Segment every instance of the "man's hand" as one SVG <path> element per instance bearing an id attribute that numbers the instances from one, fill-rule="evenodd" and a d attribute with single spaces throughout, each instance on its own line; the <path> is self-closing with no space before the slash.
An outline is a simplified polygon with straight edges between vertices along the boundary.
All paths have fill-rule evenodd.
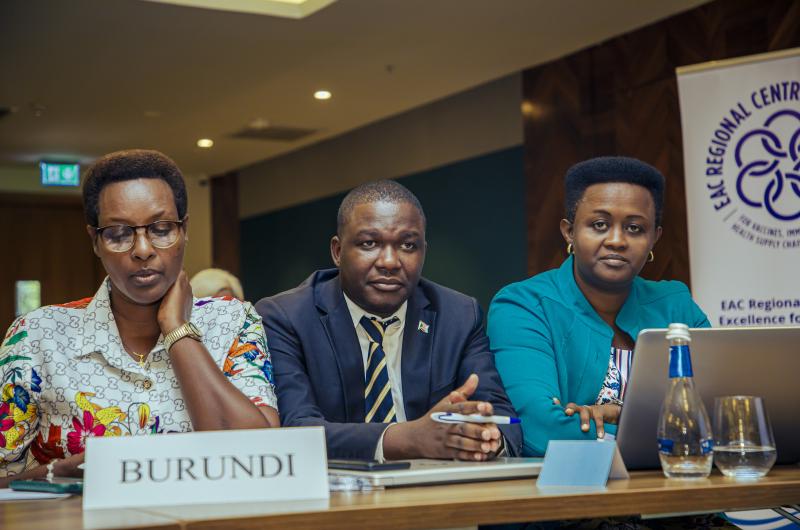
<path id="1" fill-rule="evenodd" d="M 179 274 L 175 282 L 167 291 L 160 304 L 157 316 L 159 326 L 164 336 L 176 329 L 190 320 L 192 305 L 192 290 L 186 272 L 182 270 Z"/>
<path id="2" fill-rule="evenodd" d="M 496 425 L 491 423 L 483 424 L 468 423 L 450 424 L 439 423 L 432 420 L 430 414 L 436 412 L 447 412 L 463 414 L 479 414 L 490 417 L 493 413 L 493 406 L 488 402 L 468 401 L 478 386 L 478 375 L 472 374 L 461 387 L 453 391 L 417 420 L 395 424 L 386 430 L 383 441 L 384 447 L 384 454 L 387 459 L 422 458 L 456 459 L 476 461 L 483 461 L 492 458 L 499 449 L 501 434 Z"/>
<path id="3" fill-rule="evenodd" d="M 564 413 L 568 416 L 579 414 L 582 432 L 588 432 L 590 429 L 590 421 L 594 421 L 598 438 L 604 438 L 604 423 L 617 424 L 621 411 L 621 406 L 616 404 L 588 405 L 580 406 L 574 403 L 568 403 L 564 409 Z M 553 398 L 553 403 L 560 406 L 560 401 L 556 398 Z"/>

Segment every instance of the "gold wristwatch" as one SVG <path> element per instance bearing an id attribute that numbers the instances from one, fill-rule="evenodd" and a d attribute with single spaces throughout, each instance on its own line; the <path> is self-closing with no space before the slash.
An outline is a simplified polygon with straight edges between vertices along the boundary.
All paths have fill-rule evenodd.
<path id="1" fill-rule="evenodd" d="M 174 343 L 183 338 L 187 337 L 197 341 L 202 342 L 202 333 L 192 322 L 187 322 L 165 335 L 163 341 L 165 349 L 169 352 Z"/>

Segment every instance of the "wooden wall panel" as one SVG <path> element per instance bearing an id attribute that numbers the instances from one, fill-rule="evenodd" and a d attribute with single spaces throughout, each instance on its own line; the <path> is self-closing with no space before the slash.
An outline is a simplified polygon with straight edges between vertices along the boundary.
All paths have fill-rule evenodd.
<path id="1" fill-rule="evenodd" d="M 563 215 L 563 175 L 572 164 L 590 157 L 605 155 L 633 156 L 652 164 L 664 173 L 667 179 L 664 215 L 664 235 L 656 247 L 656 262 L 645 267 L 643 276 L 654 279 L 678 279 L 689 284 L 689 264 L 681 129 L 675 68 L 679 66 L 800 46 L 800 2 L 789 0 L 718 0 L 711 3 L 550 63 L 523 72 L 523 106 L 528 238 L 528 272 L 532 275 L 557 266 L 567 254 L 557 226 Z"/>
<path id="2" fill-rule="evenodd" d="M 523 79 L 525 138 L 526 205 L 529 248 L 529 272 L 546 270 L 558 265 L 564 258 L 564 245 L 558 227 L 558 220 L 562 217 L 564 192 L 560 177 L 573 162 L 590 156 L 593 151 L 589 143 L 595 137 L 592 120 L 587 112 L 588 102 L 581 99 L 587 94 L 586 87 L 581 87 L 580 82 L 590 77 L 590 64 L 588 55 L 582 54 L 576 57 L 559 61 L 524 73 Z"/>
<path id="3" fill-rule="evenodd" d="M 221 176 L 213 177 L 211 181 L 212 264 L 212 266 L 226 270 L 236 276 L 240 276 L 240 234 L 239 211 L 238 176 L 235 172 Z"/>
<path id="4" fill-rule="evenodd" d="M 0 267 L 0 339 L 15 317 L 16 280 L 37 280 L 41 282 L 42 305 L 69 302 L 94 295 L 105 275 L 101 262 L 95 256 L 88 236 L 80 197 L 48 196 L 20 194 L 0 194 L 0 227 L 4 227 L 3 248 L 7 255 Z"/>

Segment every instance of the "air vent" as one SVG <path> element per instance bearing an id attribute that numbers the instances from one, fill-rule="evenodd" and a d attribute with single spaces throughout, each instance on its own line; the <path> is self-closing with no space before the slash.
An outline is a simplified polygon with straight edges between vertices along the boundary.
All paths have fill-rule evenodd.
<path id="1" fill-rule="evenodd" d="M 262 127 L 247 127 L 231 135 L 232 138 L 271 141 L 278 141 L 289 142 L 298 140 L 314 133 L 317 130 L 296 127 L 275 125 L 270 125 Z"/>

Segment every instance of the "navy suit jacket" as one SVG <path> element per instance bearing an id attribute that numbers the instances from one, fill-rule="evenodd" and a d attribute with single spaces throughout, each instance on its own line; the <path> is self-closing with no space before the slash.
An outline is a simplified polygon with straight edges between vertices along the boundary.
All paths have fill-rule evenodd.
<path id="1" fill-rule="evenodd" d="M 256 307 L 264 322 L 273 365 L 282 426 L 325 426 L 329 458 L 372 458 L 387 423 L 365 423 L 364 370 L 362 354 L 353 322 L 344 298 L 337 269 L 316 271 L 297 288 L 259 301 Z M 491 402 L 497 415 L 516 415 L 499 378 L 485 332 L 482 312 L 476 300 L 422 278 L 408 301 L 402 349 L 401 373 L 405 414 L 408 420 L 418 419 L 450 392 L 460 386 L 472 372 L 479 375 L 479 387 L 471 399 Z M 499 427 L 505 437 L 507 450 L 512 456 L 521 454 L 522 432 L 518 425 L 504 425 Z M 418 330 L 419 321 L 429 324 L 428 334 Z"/>

